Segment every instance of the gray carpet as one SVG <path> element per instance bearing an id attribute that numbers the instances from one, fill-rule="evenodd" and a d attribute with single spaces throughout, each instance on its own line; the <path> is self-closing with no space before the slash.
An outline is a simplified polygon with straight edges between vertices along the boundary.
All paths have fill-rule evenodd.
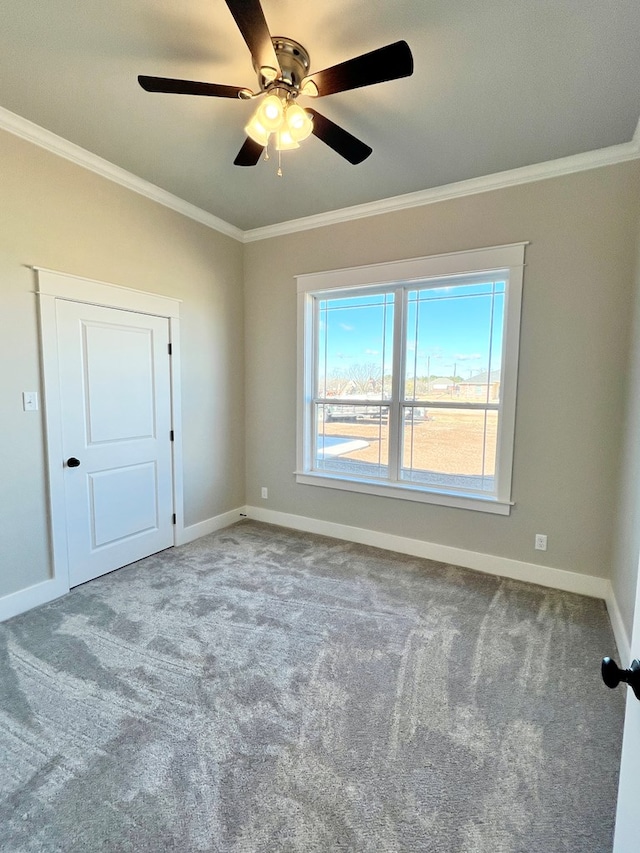
<path id="1" fill-rule="evenodd" d="M 599 680 L 599 659 L 615 649 L 603 602 L 315 536 L 247 521 L 188 545 L 172 549 L 74 590 L 71 595 L 0 625 L 0 850 L 5 851 L 92 851 L 268 853 L 351 851 L 362 853 L 604 853 L 611 850 L 623 712 L 623 691 L 609 691 Z"/>

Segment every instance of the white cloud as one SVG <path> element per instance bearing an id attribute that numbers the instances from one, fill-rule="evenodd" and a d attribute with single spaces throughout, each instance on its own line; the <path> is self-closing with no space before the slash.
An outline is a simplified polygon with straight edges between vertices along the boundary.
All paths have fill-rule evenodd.
<path id="1" fill-rule="evenodd" d="M 458 354 L 454 355 L 455 360 L 457 361 L 478 360 L 482 358 L 481 354 Z"/>

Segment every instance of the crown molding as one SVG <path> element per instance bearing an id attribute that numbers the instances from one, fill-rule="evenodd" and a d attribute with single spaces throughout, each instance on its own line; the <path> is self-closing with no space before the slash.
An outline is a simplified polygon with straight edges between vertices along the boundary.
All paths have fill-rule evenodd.
<path id="1" fill-rule="evenodd" d="M 0 128 L 41 147 L 132 191 L 175 211 L 212 229 L 242 242 L 243 238 L 243 231 L 227 222 L 92 153 L 81 147 L 0 106 Z"/>
<path id="2" fill-rule="evenodd" d="M 633 138 L 630 142 L 554 160 L 393 197 L 250 230 L 244 232 L 243 242 L 247 243 L 368 217 L 501 189 L 629 161 L 640 158 L 640 120 Z"/>
<path id="3" fill-rule="evenodd" d="M 629 161 L 640 158 L 640 119 L 630 142 L 541 163 L 340 209 L 245 231 L 127 171 L 24 118 L 0 106 L 0 128 L 26 140 L 227 236 L 244 243 L 253 242 L 349 221 L 501 189 Z"/>

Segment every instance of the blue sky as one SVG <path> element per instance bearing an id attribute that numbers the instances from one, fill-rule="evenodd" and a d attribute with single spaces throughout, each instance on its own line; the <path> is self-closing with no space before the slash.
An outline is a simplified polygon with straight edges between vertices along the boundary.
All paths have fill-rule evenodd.
<path id="1" fill-rule="evenodd" d="M 477 284 L 409 292 L 407 317 L 407 375 L 426 376 L 428 369 L 431 375 L 458 375 L 464 378 L 489 368 L 489 357 L 491 321 L 491 284 Z M 390 373 L 393 323 L 393 302 L 388 295 L 386 309 L 383 294 L 355 298 L 328 300 L 322 303 L 329 310 L 321 312 L 320 344 L 322 360 L 325 347 L 328 373 L 348 370 L 351 365 L 376 363 L 382 370 L 384 357 L 385 373 Z M 503 284 L 497 284 L 494 306 L 492 370 L 499 367 L 502 341 Z"/>

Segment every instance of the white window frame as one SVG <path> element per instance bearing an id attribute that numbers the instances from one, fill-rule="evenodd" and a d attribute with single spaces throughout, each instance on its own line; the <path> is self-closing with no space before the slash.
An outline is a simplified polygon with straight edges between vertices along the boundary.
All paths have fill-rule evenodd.
<path id="1" fill-rule="evenodd" d="M 526 242 L 464 251 L 425 257 L 296 276 L 298 299 L 298 384 L 297 407 L 297 467 L 295 474 L 297 483 L 498 514 L 508 515 L 513 504 L 511 493 L 523 274 Z M 329 298 L 339 289 L 360 289 L 363 294 L 372 288 L 423 282 L 429 279 L 497 272 L 506 273 L 507 283 L 505 296 L 499 428 L 496 464 L 496 495 L 464 495 L 454 491 L 408 482 L 385 483 L 377 480 L 350 479 L 345 474 L 313 470 L 313 454 L 315 421 L 313 403 L 316 341 L 314 318 L 314 301 L 320 297 Z"/>

